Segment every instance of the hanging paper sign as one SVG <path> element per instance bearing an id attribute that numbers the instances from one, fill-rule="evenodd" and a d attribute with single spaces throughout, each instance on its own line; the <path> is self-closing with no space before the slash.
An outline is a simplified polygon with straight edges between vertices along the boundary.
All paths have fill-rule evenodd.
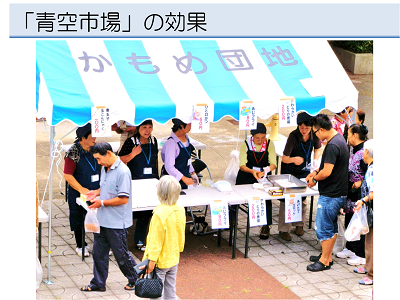
<path id="1" fill-rule="evenodd" d="M 206 104 L 195 104 L 193 110 L 193 116 L 191 126 L 191 132 L 194 133 L 209 133 L 210 129 L 210 120 L 209 116 L 211 115 L 210 112 L 211 107 Z"/>
<path id="2" fill-rule="evenodd" d="M 227 202 L 222 200 L 213 200 L 215 201 L 211 201 L 210 205 L 211 211 L 211 225 L 212 229 L 224 229 L 229 228 L 229 212 Z"/>
<path id="3" fill-rule="evenodd" d="M 302 221 L 302 202 L 301 195 L 287 194 L 285 194 L 285 223 L 299 222 Z"/>
<path id="4" fill-rule="evenodd" d="M 109 121 L 110 117 L 109 110 L 110 109 L 103 106 L 99 106 L 95 107 L 91 107 L 91 116 L 92 114 L 91 127 L 92 137 L 111 137 L 111 125 Z"/>
<path id="5" fill-rule="evenodd" d="M 281 99 L 279 106 L 279 123 L 280 127 L 286 127 L 297 126 L 296 107 L 296 102 L 294 97 L 290 97 L 286 98 L 281 98 L 280 101 Z"/>
<path id="6" fill-rule="evenodd" d="M 239 102 L 239 130 L 243 130 L 256 129 L 257 127 L 257 119 L 256 110 L 253 101 L 248 100 L 244 100 Z"/>
<path id="7" fill-rule="evenodd" d="M 265 200 L 258 197 L 253 197 L 249 199 L 248 200 L 248 206 L 249 212 L 248 214 L 250 227 L 258 226 L 263 225 L 267 225 L 266 209 Z"/>

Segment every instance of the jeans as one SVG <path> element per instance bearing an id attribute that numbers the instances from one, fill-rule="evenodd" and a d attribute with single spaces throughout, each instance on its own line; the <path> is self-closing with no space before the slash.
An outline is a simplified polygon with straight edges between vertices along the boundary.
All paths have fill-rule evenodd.
<path id="1" fill-rule="evenodd" d="M 129 283 L 135 284 L 137 279 L 137 275 L 133 268 L 136 264 L 136 263 L 128 251 L 127 242 L 127 229 L 113 229 L 102 227 L 100 227 L 100 233 L 94 233 L 93 260 L 93 270 L 94 276 L 90 283 L 101 289 L 106 289 L 106 281 L 108 276 L 109 262 L 109 252 L 111 247 L 114 256 L 118 263 L 118 265 L 121 271 L 128 280 Z"/>
<path id="2" fill-rule="evenodd" d="M 338 233 L 337 217 L 340 212 L 340 208 L 343 208 L 346 202 L 346 196 L 337 197 L 337 198 L 326 197 L 321 195 L 318 199 L 316 216 L 315 223 L 315 229 L 318 240 L 323 241 L 328 240 L 334 237 L 334 235 Z"/>

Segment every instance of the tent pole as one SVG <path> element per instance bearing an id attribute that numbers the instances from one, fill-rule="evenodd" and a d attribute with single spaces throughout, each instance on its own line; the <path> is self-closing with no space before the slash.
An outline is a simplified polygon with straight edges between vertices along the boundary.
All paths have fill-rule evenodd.
<path id="1" fill-rule="evenodd" d="M 49 285 L 53 284 L 54 283 L 50 280 L 51 276 L 51 240 L 52 234 L 51 236 L 52 230 L 52 211 L 53 189 L 53 160 L 54 144 L 55 130 L 55 126 L 50 125 L 50 162 L 49 183 L 49 206 L 48 213 L 49 217 L 48 230 L 48 260 L 47 281 L 44 282 Z"/>

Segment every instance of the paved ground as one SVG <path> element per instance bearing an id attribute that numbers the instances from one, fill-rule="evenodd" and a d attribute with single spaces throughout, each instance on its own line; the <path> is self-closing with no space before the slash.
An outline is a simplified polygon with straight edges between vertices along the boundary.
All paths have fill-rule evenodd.
<path id="1" fill-rule="evenodd" d="M 278 237 L 277 226 L 273 225 L 271 230 L 272 237 L 265 241 L 258 238 L 258 228 L 251 229 L 251 236 L 249 256 L 252 261 L 267 272 L 301 299 L 372 299 L 372 287 L 358 285 L 358 280 L 363 277 L 352 272 L 353 267 L 347 265 L 344 259 L 334 258 L 335 263 L 331 270 L 317 273 L 311 273 L 306 270 L 309 255 L 318 254 L 321 248 L 312 229 L 307 228 L 304 236 L 300 238 L 294 235 L 292 242 L 285 242 Z M 68 208 L 64 200 L 64 183 L 60 175 L 54 170 L 53 181 L 53 191 L 54 199 L 52 208 L 51 277 L 52 285 L 42 283 L 36 294 L 36 299 L 84 299 L 88 297 L 96 299 L 124 299 L 135 298 L 134 293 L 124 291 L 123 286 L 126 282 L 111 256 L 108 291 L 104 293 L 85 294 L 79 291 L 79 287 L 88 283 L 92 276 L 92 257 L 87 258 L 84 263 L 74 252 L 74 239 L 69 229 L 68 220 Z M 217 123 L 211 124 L 210 134 L 191 134 L 192 137 L 207 145 L 207 149 L 203 151 L 202 157 L 208 164 L 215 181 L 223 179 L 223 175 L 229 161 L 229 155 L 231 151 L 237 149 L 244 136 L 243 132 L 239 134 L 237 127 L 228 117 Z M 36 158 L 37 178 L 39 186 L 41 199 L 48 179 L 49 157 L 48 127 L 40 122 L 36 122 Z M 372 75 L 356 75 L 348 74 L 356 87 L 360 92 L 359 107 L 365 110 L 367 115 L 366 123 L 370 130 L 370 137 L 373 137 L 372 108 Z M 69 122 L 64 122 L 56 127 L 56 140 L 61 138 L 64 144 L 72 144 L 75 133 L 63 137 L 75 127 Z M 46 252 L 48 247 L 48 227 L 44 223 L 42 247 L 43 245 L 42 264 L 44 271 L 44 281 L 48 276 L 48 257 Z M 155 124 L 154 129 L 154 135 L 158 138 L 169 135 L 171 123 L 164 125 Z M 244 251 L 244 239 L 245 219 L 242 214 L 239 221 L 239 229 L 238 250 Z M 277 216 L 278 206 L 275 202 L 273 208 L 274 223 L 277 224 Z M 280 133 L 287 136 L 293 128 L 281 129 Z M 42 206 L 44 210 L 48 211 L 49 203 L 44 199 Z M 114 135 L 106 141 L 118 141 L 118 136 Z M 57 168 L 62 175 L 63 164 L 62 160 Z M 213 275 L 208 274 L 199 274 L 200 278 Z"/>

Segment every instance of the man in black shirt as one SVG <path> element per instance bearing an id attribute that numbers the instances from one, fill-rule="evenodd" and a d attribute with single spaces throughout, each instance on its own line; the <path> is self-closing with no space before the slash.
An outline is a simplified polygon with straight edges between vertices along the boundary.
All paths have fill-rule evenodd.
<path id="1" fill-rule="evenodd" d="M 313 131 L 321 141 L 326 140 L 326 145 L 321 160 L 321 164 L 319 169 L 309 174 L 306 178 L 309 187 L 314 187 L 318 182 L 318 188 L 320 195 L 318 200 L 316 217 L 315 222 L 315 229 L 317 237 L 320 240 L 322 248 L 322 254 L 318 256 L 311 256 L 310 259 L 314 263 L 307 266 L 307 270 L 315 272 L 329 269 L 332 264 L 332 251 L 338 234 L 337 217 L 346 200 L 348 180 L 348 174 L 349 154 L 347 144 L 342 135 L 332 128 L 332 125 L 327 115 L 320 114 L 309 120 Z"/>

